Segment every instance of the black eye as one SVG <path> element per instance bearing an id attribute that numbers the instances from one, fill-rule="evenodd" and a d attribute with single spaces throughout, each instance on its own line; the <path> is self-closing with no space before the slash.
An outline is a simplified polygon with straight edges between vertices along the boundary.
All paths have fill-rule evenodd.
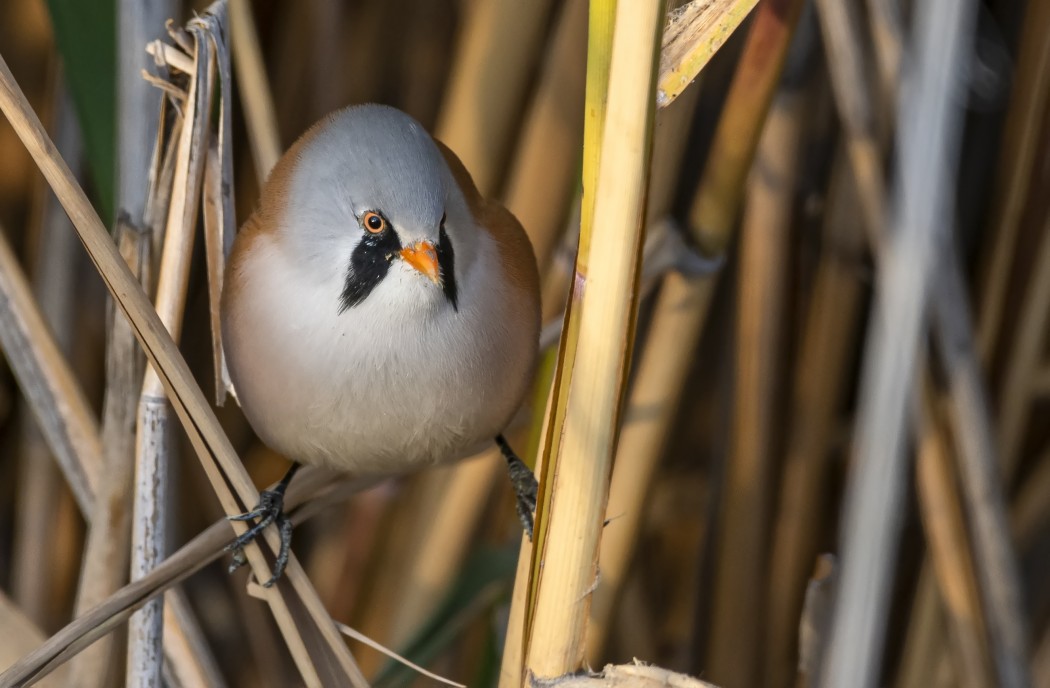
<path id="1" fill-rule="evenodd" d="M 379 213 L 372 211 L 367 211 L 362 218 L 362 223 L 365 229 L 371 233 L 376 234 L 383 232 L 387 226 L 387 222 Z"/>

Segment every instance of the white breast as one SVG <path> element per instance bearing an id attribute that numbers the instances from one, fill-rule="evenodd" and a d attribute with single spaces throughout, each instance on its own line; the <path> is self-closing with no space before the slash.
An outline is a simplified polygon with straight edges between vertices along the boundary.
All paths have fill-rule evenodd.
<path id="1" fill-rule="evenodd" d="M 223 333 L 229 366 L 244 412 L 262 441 L 292 459 L 361 473 L 409 470 L 419 465 L 457 459 L 479 450 L 502 430 L 520 402 L 536 346 L 533 328 L 507 321 L 506 313 L 518 311 L 513 302 L 526 298 L 501 280 L 497 271 L 500 264 L 493 238 L 480 232 L 476 258 L 466 274 L 460 275 L 459 310 L 427 290 L 441 290 L 400 261 L 394 261 L 387 276 L 363 302 L 339 314 L 340 285 L 305 272 L 300 263 L 291 262 L 272 236 L 258 236 L 239 265 L 239 288 L 224 302 Z"/>

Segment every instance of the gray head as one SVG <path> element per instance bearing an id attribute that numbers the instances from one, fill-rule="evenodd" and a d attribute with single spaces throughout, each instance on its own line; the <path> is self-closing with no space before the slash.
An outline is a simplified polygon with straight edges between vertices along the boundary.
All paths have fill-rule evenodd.
<path id="1" fill-rule="evenodd" d="M 457 308 L 457 275 L 471 258 L 469 235 L 475 228 L 467 204 L 434 140 L 415 119 L 391 107 L 370 104 L 351 107 L 335 112 L 310 130 L 293 151 L 286 189 L 276 191 L 284 201 L 278 222 L 282 242 L 296 253 L 296 258 L 316 279 L 338 282 L 339 310 L 344 311 L 361 303 L 391 274 L 423 279 L 423 283 L 410 282 L 412 298 L 442 298 L 453 308 Z M 276 173 L 270 183 L 282 184 Z"/>

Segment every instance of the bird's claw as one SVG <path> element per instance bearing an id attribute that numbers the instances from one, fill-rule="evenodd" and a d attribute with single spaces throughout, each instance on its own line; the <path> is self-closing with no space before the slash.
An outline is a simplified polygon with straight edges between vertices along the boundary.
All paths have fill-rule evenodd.
<path id="1" fill-rule="evenodd" d="M 534 525 L 534 516 L 537 504 L 538 484 L 534 474 L 528 467 L 513 451 L 504 438 L 501 436 L 497 438 L 497 443 L 503 455 L 507 461 L 510 480 L 516 496 L 516 509 L 520 520 L 526 533 L 531 541 L 533 537 Z"/>
<path id="2" fill-rule="evenodd" d="M 252 521 L 259 520 L 224 549 L 233 554 L 233 560 L 228 570 L 231 573 L 247 563 L 243 548 L 256 539 L 272 523 L 277 525 L 280 536 L 280 548 L 269 580 L 263 583 L 263 587 L 272 587 L 283 574 L 289 559 L 293 525 L 283 511 L 283 490 L 267 490 L 260 493 L 260 503 L 252 510 L 243 514 L 227 517 L 232 521 Z"/>

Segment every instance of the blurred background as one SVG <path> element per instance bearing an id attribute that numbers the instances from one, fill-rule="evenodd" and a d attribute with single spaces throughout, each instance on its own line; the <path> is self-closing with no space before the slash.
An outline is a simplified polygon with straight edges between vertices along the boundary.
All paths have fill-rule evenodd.
<path id="1" fill-rule="evenodd" d="M 862 488 L 846 489 L 866 377 L 863 372 L 883 234 L 890 229 L 896 183 L 897 83 L 917 3 L 762 0 L 678 100 L 657 112 L 637 337 L 587 639 L 590 666 L 643 660 L 727 687 L 809 685 L 822 652 L 839 561 L 843 517 Z M 1050 193 L 1050 1 L 979 1 L 973 41 L 966 40 L 955 105 L 963 110 L 957 162 L 948 172 L 953 214 L 944 218 L 955 249 L 938 246 L 930 289 L 960 277 L 926 312 L 904 429 L 905 485 L 888 518 L 900 519 L 900 537 L 887 548 L 892 584 L 878 602 L 886 623 L 878 686 L 1050 686 Z M 578 232 L 588 9 L 586 0 L 259 0 L 234 4 L 233 165 L 238 223 L 256 204 L 265 153 L 247 125 L 240 31 L 257 36 L 280 150 L 327 112 L 352 103 L 383 102 L 405 110 L 458 152 L 483 193 L 503 200 L 528 230 L 540 263 L 549 342 L 562 317 Z M 383 482 L 323 511 L 296 531 L 294 548 L 331 615 L 438 673 L 471 686 L 497 686 L 521 534 L 500 458 L 487 455 L 455 467 Z M 0 52 L 107 225 L 122 215 L 121 175 L 145 181 L 150 157 L 139 150 L 140 168 L 120 172 L 119 139 L 129 131 L 117 106 L 118 74 L 157 69 L 144 52 L 145 39 L 167 38 L 163 18 L 182 26 L 205 2 L 141 2 L 145 16 L 158 16 L 136 50 L 120 46 L 119 13 L 139 2 L 7 0 L 0 5 Z M 7 364 L 0 360 L 0 640 L 0 665 L 8 665 L 70 621 L 77 607 L 89 523 L 55 458 L 55 434 L 40 432 L 39 410 Z M 103 444 L 114 441 L 102 420 L 107 390 L 107 292 L 21 142 L 4 118 L 0 123 L 0 228 L 81 391 Z M 268 610 L 244 591 L 247 573 L 227 574 L 223 556 L 181 584 L 183 628 L 194 651 L 166 668 L 167 684 L 297 685 L 300 679 Z M 177 435 L 169 468 L 167 546 L 171 553 L 224 515 L 190 447 Z M 204 241 L 198 241 L 190 269 L 181 347 L 207 394 L 214 392 Z M 288 464 L 257 441 L 233 402 L 217 412 L 258 487 L 277 481 Z M 556 347 L 545 352 L 533 397 L 509 436 L 524 458 L 534 462 Z M 352 642 L 363 672 L 378 685 L 434 685 Z M 121 640 L 90 671 L 54 678 L 56 685 L 121 685 L 124 677 Z M 143 112 L 156 123 L 161 91 L 151 86 Z M 5 280 L 0 318 L 10 318 L 11 287 Z"/>

